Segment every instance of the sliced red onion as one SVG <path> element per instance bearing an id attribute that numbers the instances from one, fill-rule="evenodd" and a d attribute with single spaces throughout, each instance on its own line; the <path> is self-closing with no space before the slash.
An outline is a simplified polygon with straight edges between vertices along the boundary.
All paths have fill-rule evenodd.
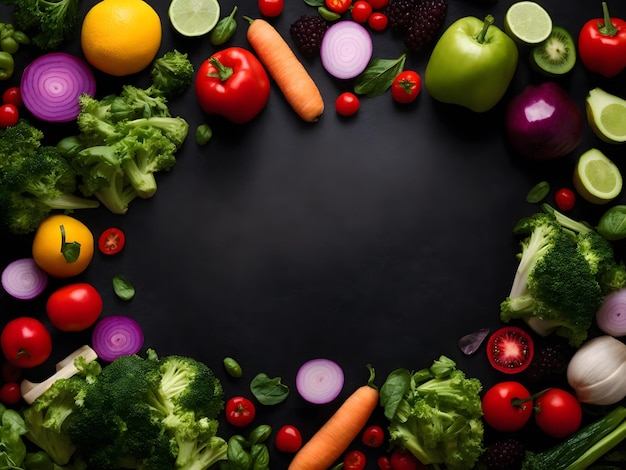
<path id="1" fill-rule="evenodd" d="M 464 354 L 469 355 L 474 354 L 480 347 L 486 338 L 489 334 L 490 330 L 488 328 L 484 328 L 476 331 L 463 336 L 459 339 L 458 344 L 459 347 Z"/>
<path id="2" fill-rule="evenodd" d="M 373 46 L 371 35 L 362 25 L 353 21 L 346 20 L 335 23 L 327 29 L 323 37 L 320 48 L 320 56 L 323 67 L 333 76 L 339 79 L 350 79 L 355 77 L 365 70 L 372 56 Z"/>
<path id="3" fill-rule="evenodd" d="M 615 337 L 619 337 L 626 336 L 626 288 L 623 288 L 606 295 L 602 304 L 596 313 L 596 321 L 598 328 L 608 335 Z"/>
<path id="4" fill-rule="evenodd" d="M 92 347 L 103 361 L 111 362 L 120 356 L 137 354 L 143 345 L 144 337 L 143 332 L 140 326 L 134 319 L 124 316 L 111 316 L 101 319 L 96 325 L 92 333 Z"/>
<path id="5" fill-rule="evenodd" d="M 1 280 L 2 286 L 8 294 L 18 299 L 29 300 L 39 296 L 45 289 L 48 283 L 48 275 L 35 262 L 33 258 L 22 258 L 14 261 L 7 265 L 2 273 Z"/>
<path id="6" fill-rule="evenodd" d="M 38 57 L 25 68 L 21 80 L 20 89 L 24 105 L 35 117 L 48 122 L 66 122 L 76 119 L 81 110 L 78 99 L 81 94 L 95 95 L 96 81 L 92 70 L 86 62 L 79 58 L 70 54 L 62 52 L 53 52 Z"/>
<path id="7" fill-rule="evenodd" d="M 310 403 L 319 404 L 329 403 L 337 397 L 343 388 L 344 380 L 344 374 L 342 368 L 332 360 L 320 358 L 321 359 L 314 359 L 304 363 L 299 369 L 296 376 L 296 387 L 300 395 Z"/>

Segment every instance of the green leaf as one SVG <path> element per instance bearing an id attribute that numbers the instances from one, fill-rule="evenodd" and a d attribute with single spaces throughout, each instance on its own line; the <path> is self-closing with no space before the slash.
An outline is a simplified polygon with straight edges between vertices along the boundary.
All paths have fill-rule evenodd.
<path id="1" fill-rule="evenodd" d="M 125 279 L 122 275 L 115 275 L 112 282 L 114 291 L 118 297 L 124 300 L 129 300 L 133 298 L 135 294 L 135 289 L 132 284 Z"/>
<path id="2" fill-rule="evenodd" d="M 390 373 L 380 390 L 380 403 L 384 410 L 384 414 L 390 421 L 394 417 L 399 404 L 410 386 L 411 378 L 411 373 L 406 369 L 396 369 Z"/>
<path id="3" fill-rule="evenodd" d="M 250 390 L 259 402 L 264 405 L 273 405 L 283 402 L 287 397 L 289 393 L 289 387 L 281 383 L 281 377 L 270 378 L 266 373 L 258 373 L 252 380 L 250 386 Z"/>
<path id="4" fill-rule="evenodd" d="M 305 4 L 306 4 L 313 7 L 317 7 L 324 6 L 325 4 L 325 0 L 304 0 Z"/>
<path id="5" fill-rule="evenodd" d="M 548 194 L 550 190 L 550 184 L 546 181 L 541 181 L 531 188 L 526 197 L 526 201 L 529 203 L 537 203 L 542 201 Z"/>
<path id="6" fill-rule="evenodd" d="M 368 97 L 373 97 L 378 96 L 386 92 L 391 86 L 395 77 L 404 69 L 406 58 L 406 53 L 404 53 L 397 59 L 373 59 L 362 73 L 355 78 L 354 90 L 356 94 L 364 95 Z"/>

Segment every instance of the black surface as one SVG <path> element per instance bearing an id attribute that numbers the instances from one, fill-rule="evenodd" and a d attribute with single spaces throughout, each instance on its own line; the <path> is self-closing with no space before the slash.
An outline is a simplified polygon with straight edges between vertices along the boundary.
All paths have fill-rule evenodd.
<path id="1" fill-rule="evenodd" d="M 307 439 L 348 394 L 367 380 L 366 363 L 375 366 L 379 383 L 395 368 L 421 369 L 443 354 L 453 358 L 468 375 L 482 379 L 485 388 L 504 378 L 489 369 L 483 350 L 465 358 L 456 345 L 460 336 L 482 327 L 499 328 L 499 304 L 508 294 L 516 265 L 517 242 L 510 231 L 515 221 L 537 209 L 525 202 L 526 193 L 538 180 L 548 180 L 554 188 L 570 186 L 574 159 L 590 147 L 599 147 L 622 168 L 624 147 L 602 144 L 586 126 L 584 142 L 569 156 L 554 162 L 524 162 L 509 152 L 502 132 L 504 103 L 530 83 L 548 80 L 528 70 L 527 51 L 521 48 L 518 70 L 503 101 L 484 115 L 435 102 L 425 90 L 413 106 L 397 106 L 388 94 L 363 101 L 358 115 L 344 120 L 333 111 L 336 95 L 351 88 L 351 83 L 334 80 L 324 71 L 318 59 L 303 61 L 325 97 L 326 111 L 318 123 L 306 124 L 291 110 L 273 83 L 268 107 L 252 122 L 241 127 L 202 113 L 191 90 L 170 104 L 172 111 L 188 120 L 193 131 L 199 123 L 209 122 L 215 134 L 208 146 L 198 148 L 191 133 L 172 172 L 158 175 L 159 190 L 152 200 L 135 200 L 125 216 L 110 215 L 104 208 L 75 214 L 97 234 L 109 226 L 118 226 L 127 233 L 127 246 L 118 257 L 95 256 L 87 272 L 71 281 L 90 281 L 102 292 L 105 302 L 104 315 L 123 314 L 138 319 L 145 331 L 145 345 L 163 355 L 172 353 L 190 355 L 206 362 L 221 375 L 228 395 L 249 394 L 248 383 L 259 372 L 281 377 L 291 388 L 290 398 L 280 406 L 260 407 L 257 423 L 296 424 Z M 346 381 L 340 399 L 327 406 L 308 406 L 296 393 L 294 378 L 299 365 L 316 356 L 334 359 L 344 368 Z M 170 29 L 166 1 L 153 1 L 165 27 L 161 54 L 174 48 L 187 53 L 196 67 L 216 50 L 207 38 L 183 39 Z M 587 19 L 600 16 L 601 2 L 563 2 L 542 1 L 556 23 L 576 34 Z M 568 77 L 560 81 L 583 110 L 586 92 L 596 85 L 626 97 L 625 74 L 608 81 L 587 73 L 579 62 Z M 475 1 L 450 1 L 445 27 L 462 16 L 493 13 L 500 28 L 510 0 L 488 5 Z M 54 349 L 50 363 L 28 372 L 37 379 L 53 372 L 52 364 L 89 339 L 89 332 L 70 334 L 53 331 Z M 21 303 L 0 292 L 0 310 L 5 320 L 25 313 L 45 319 L 44 299 Z M 242 15 L 259 16 L 254 0 L 221 1 L 224 16 L 237 3 L 239 10 L 237 34 L 229 44 L 248 47 Z M 373 33 L 375 58 L 397 58 L 403 51 L 402 40 L 388 32 Z M 301 0 L 287 0 L 284 14 L 271 22 L 288 38 L 288 26 L 302 14 L 316 12 Z M 30 238 L 3 235 L 2 262 L 29 255 Z M 98 96 L 117 91 L 123 82 L 145 83 L 145 72 L 116 80 L 98 73 Z M 111 288 L 111 278 L 122 273 L 138 290 L 131 303 L 117 300 Z M 228 379 L 220 364 L 225 355 L 239 359 L 245 374 L 239 381 Z M 574 215 L 595 221 L 603 209 L 579 200 Z M 408 56 L 406 66 L 423 74 L 430 50 Z M 70 126 L 49 125 L 32 120 L 43 127 L 50 142 L 73 130 Z M 286 468 L 289 458 L 272 450 L 272 468 Z M 626 5 L 616 1 L 609 5 L 614 16 L 626 18 Z M 77 42 L 65 49 L 81 55 Z M 52 281 L 48 291 L 69 281 Z M 237 431 L 223 424 L 223 435 Z M 9 8 L 1 5 L 0 12 L 5 20 Z M 18 59 L 26 63 L 30 54 L 24 53 Z M 83 11 L 95 2 L 84 1 Z"/>

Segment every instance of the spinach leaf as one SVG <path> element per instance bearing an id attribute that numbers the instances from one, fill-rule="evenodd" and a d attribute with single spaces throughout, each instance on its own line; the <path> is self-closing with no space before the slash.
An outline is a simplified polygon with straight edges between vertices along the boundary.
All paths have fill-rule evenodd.
<path id="1" fill-rule="evenodd" d="M 546 181 L 541 181 L 531 188 L 526 197 L 526 201 L 529 203 L 537 203 L 542 201 L 548 194 L 550 190 L 550 184 Z"/>
<path id="2" fill-rule="evenodd" d="M 113 289 L 117 296 L 123 300 L 129 300 L 133 298 L 135 294 L 135 288 L 121 275 L 116 275 L 113 279 Z"/>
<path id="3" fill-rule="evenodd" d="M 270 378 L 266 373 L 258 373 L 252 380 L 250 386 L 250 390 L 259 402 L 264 405 L 271 405 L 280 403 L 286 399 L 289 393 L 289 387 L 281 383 L 281 377 Z"/>
<path id="4" fill-rule="evenodd" d="M 384 410 L 384 415 L 390 420 L 392 420 L 403 397 L 409 388 L 411 379 L 411 373 L 406 369 L 396 369 L 390 373 L 380 390 L 380 402 Z"/>
<path id="5" fill-rule="evenodd" d="M 355 78 L 354 90 L 356 94 L 364 95 L 368 97 L 374 97 L 385 93 L 391 86 L 395 77 L 404 69 L 406 58 L 406 53 L 404 53 L 397 59 L 373 59 L 362 73 Z"/>

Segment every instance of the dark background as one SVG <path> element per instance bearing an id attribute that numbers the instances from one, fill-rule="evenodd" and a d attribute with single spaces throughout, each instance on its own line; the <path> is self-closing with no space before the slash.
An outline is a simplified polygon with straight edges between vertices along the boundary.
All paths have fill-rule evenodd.
<path id="1" fill-rule="evenodd" d="M 454 359 L 467 375 L 480 378 L 485 388 L 508 377 L 490 370 L 483 350 L 468 358 L 457 347 L 459 337 L 480 328 L 500 328 L 499 304 L 507 295 L 514 275 L 518 242 L 510 232 L 517 219 L 538 209 L 524 200 L 528 191 L 537 181 L 548 180 L 554 189 L 570 185 L 575 158 L 591 147 L 600 148 L 623 169 L 624 147 L 602 144 L 586 126 L 584 141 L 570 156 L 551 162 L 527 162 L 511 153 L 503 135 L 503 105 L 527 85 L 548 79 L 529 70 L 527 49 L 520 48 L 520 62 L 509 91 L 498 106 L 483 114 L 435 102 L 424 89 L 417 101 L 408 107 L 393 103 L 390 94 L 363 100 L 357 116 L 346 119 L 336 114 L 333 101 L 341 92 L 351 90 L 353 82 L 336 80 L 327 75 L 318 58 L 303 61 L 322 92 L 327 108 L 318 123 L 305 123 L 294 113 L 273 83 L 268 106 L 255 120 L 243 126 L 201 112 L 192 88 L 169 106 L 190 123 L 190 134 L 171 172 L 157 175 L 159 188 L 152 200 L 133 200 L 127 215 L 113 215 L 104 208 L 74 214 L 97 235 L 105 228 L 116 225 L 127 234 L 127 246 L 121 254 L 107 258 L 97 252 L 88 270 L 74 279 L 51 282 L 45 295 L 32 302 L 17 301 L 0 291 L 0 312 L 4 321 L 24 313 L 45 320 L 45 297 L 57 287 L 75 281 L 89 281 L 101 291 L 105 303 L 103 315 L 128 315 L 138 320 L 145 331 L 145 345 L 162 354 L 190 355 L 207 363 L 223 380 L 227 395 L 250 394 L 248 384 L 259 371 L 282 379 L 292 390 L 286 402 L 272 407 L 259 406 L 257 423 L 296 424 L 307 439 L 330 415 L 344 398 L 368 379 L 367 363 L 374 365 L 379 385 L 394 368 L 420 369 L 444 354 Z M 328 406 L 307 405 L 295 391 L 295 372 L 304 361 L 319 357 L 331 358 L 344 368 L 345 384 L 341 396 Z M 168 1 L 149 1 L 161 16 L 164 35 L 159 55 L 175 48 L 187 53 L 196 68 L 216 50 L 207 37 L 183 38 L 171 29 L 167 15 Z M 587 91 L 596 86 L 626 97 L 625 74 L 610 80 L 588 74 L 579 62 L 571 73 L 559 81 L 583 110 Z M 601 2 L 563 2 L 541 1 L 557 25 L 567 28 L 575 37 L 586 20 L 601 16 Z M 89 340 L 90 332 L 69 334 L 53 330 L 54 351 L 50 362 L 26 373 L 36 380 L 54 373 L 53 363 Z M 462 16 L 494 14 L 500 28 L 511 0 L 487 5 L 474 0 L 450 1 L 445 27 Z M 260 16 L 255 0 L 221 0 L 223 17 L 238 5 L 238 31 L 226 46 L 249 47 L 243 15 Z M 271 21 L 292 45 L 288 27 L 302 14 L 317 14 L 301 0 L 287 0 L 283 15 Z M 403 51 L 402 40 L 387 31 L 373 34 L 375 58 L 397 58 Z M 32 237 L 12 237 L 3 233 L 2 262 L 29 256 Z M 123 83 L 147 84 L 147 72 L 120 79 L 97 74 L 99 96 L 118 91 Z M 112 292 L 111 278 L 122 273 L 138 290 L 131 302 L 119 301 Z M 24 114 L 44 130 L 51 144 L 75 130 L 71 125 L 52 125 L 40 122 Z M 572 215 L 595 223 L 605 208 L 579 201 Z M 226 355 L 239 360 L 245 373 L 239 381 L 228 378 L 221 364 Z M 197 124 L 210 123 L 215 136 L 207 146 L 198 147 L 193 136 Z M 409 54 L 405 65 L 423 74 L 432 46 L 419 54 Z M 41 52 L 24 46 L 17 55 L 19 68 Z M 273 468 L 286 468 L 289 458 L 271 447 Z M 614 17 L 626 18 L 626 3 L 615 1 L 608 3 Z M 221 435 L 242 432 L 223 423 Z M 6 22 L 11 8 L 0 5 L 0 16 Z M 81 56 L 78 41 L 64 49 Z M 19 70 L 3 87 L 19 83 Z M 378 411 L 372 421 L 386 425 Z M 84 1 L 84 13 L 95 2 Z M 376 468 L 374 458 L 367 467 Z"/>

